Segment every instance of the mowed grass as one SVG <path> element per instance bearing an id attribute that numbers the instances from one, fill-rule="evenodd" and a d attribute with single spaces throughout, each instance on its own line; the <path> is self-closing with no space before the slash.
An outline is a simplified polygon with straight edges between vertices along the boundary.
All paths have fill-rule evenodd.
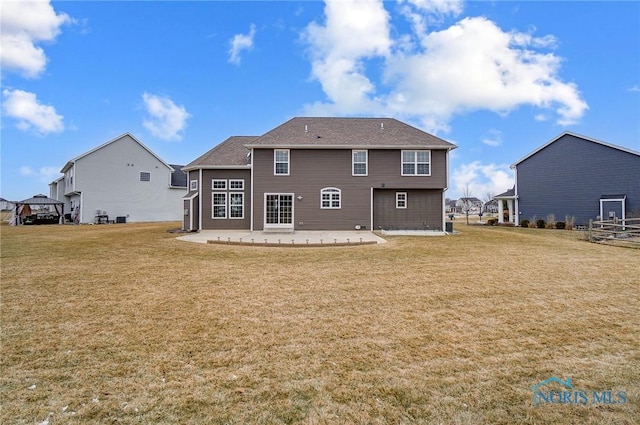
<path id="1" fill-rule="evenodd" d="M 456 221 L 458 235 L 447 237 L 395 237 L 386 245 L 308 249 L 262 248 L 195 244 L 176 240 L 169 223 L 90 226 L 29 226 L 1 229 L 1 424 L 64 423 L 189 424 L 640 424 L 640 250 L 590 244 L 571 231 L 466 226 Z M 625 404 L 534 405 L 532 386 L 552 376 L 571 379 L 576 391 L 627 391 Z"/>

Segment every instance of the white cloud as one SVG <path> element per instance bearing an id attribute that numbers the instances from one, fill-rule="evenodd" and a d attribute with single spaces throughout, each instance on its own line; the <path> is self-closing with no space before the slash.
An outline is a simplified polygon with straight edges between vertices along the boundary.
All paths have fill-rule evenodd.
<path id="1" fill-rule="evenodd" d="M 494 129 L 492 129 L 488 131 L 489 134 L 482 139 L 482 143 L 483 143 L 489 146 L 494 147 L 500 146 L 503 142 L 502 137 L 502 132 L 498 130 Z"/>
<path id="2" fill-rule="evenodd" d="M 5 89 L 2 93 L 4 99 L 2 104 L 2 108 L 6 116 L 14 118 L 18 120 L 17 127 L 23 131 L 34 130 L 40 134 L 53 133 L 58 133 L 64 131 L 63 117 L 57 113 L 54 107 L 47 105 L 40 104 L 35 94 L 20 90 L 13 90 Z"/>
<path id="3" fill-rule="evenodd" d="M 322 25 L 312 21 L 302 35 L 308 44 L 312 65 L 312 77 L 322 85 L 327 101 L 306 105 L 306 114 L 365 115 L 387 115 L 420 122 L 429 132 L 448 131 L 453 116 L 477 110 L 488 110 L 504 115 L 523 105 L 530 105 L 554 116 L 559 125 L 569 125 L 577 122 L 588 108 L 575 83 L 561 81 L 559 74 L 562 58 L 550 52 L 557 45 L 557 39 L 551 35 L 536 37 L 532 35 L 533 27 L 526 32 L 505 32 L 493 22 L 483 17 L 466 18 L 443 30 L 430 32 L 412 17 L 411 13 L 458 15 L 463 8 L 460 2 L 432 3 L 420 0 L 404 1 L 405 15 L 412 24 L 413 35 L 400 34 L 393 38 L 390 29 L 390 18 L 381 1 L 328 0 L 325 9 L 326 22 Z M 384 75 L 381 87 L 377 87 L 371 76 L 380 72 Z"/>
<path id="4" fill-rule="evenodd" d="M 513 187 L 514 183 L 513 173 L 509 166 L 505 164 L 483 164 L 479 161 L 473 161 L 473 162 L 461 165 L 452 171 L 451 179 L 452 183 L 451 189 L 454 196 L 460 197 L 468 186 L 471 196 L 474 196 L 484 201 L 487 193 L 494 195 L 499 194 Z"/>
<path id="5" fill-rule="evenodd" d="M 640 92 L 640 87 L 638 85 L 634 85 L 634 86 L 628 89 L 628 91 L 635 92 Z"/>
<path id="6" fill-rule="evenodd" d="M 34 78 L 40 75 L 46 67 L 47 59 L 43 49 L 36 44 L 43 42 L 51 42 L 59 35 L 61 25 L 74 22 L 66 13 L 56 13 L 48 1 L 3 1 L 0 17 L 0 43 L 3 47 L 0 51 L 0 59 L 3 69 L 16 71 L 28 78 Z"/>
<path id="7" fill-rule="evenodd" d="M 39 181 L 45 182 L 49 183 L 55 179 L 60 176 L 60 167 L 47 166 L 39 168 L 36 172 L 31 166 L 21 166 L 19 169 L 19 173 L 21 176 L 38 178 Z"/>
<path id="8" fill-rule="evenodd" d="M 155 136 L 164 140 L 182 140 L 181 132 L 185 129 L 187 121 L 191 116 L 183 106 L 178 106 L 170 98 L 151 94 L 145 93 L 142 95 L 145 106 L 145 109 L 149 117 L 143 120 L 143 126 L 149 130 Z"/>
<path id="9" fill-rule="evenodd" d="M 322 84 L 323 90 L 330 100 L 329 104 L 318 103 L 306 106 L 309 113 L 321 115 L 332 113 L 350 114 L 355 113 L 369 113 L 376 108 L 376 101 L 368 97 L 377 89 L 366 75 L 365 58 L 384 57 L 389 54 L 392 43 L 390 36 L 389 16 L 381 0 L 356 0 L 352 1 L 328 0 L 325 7 L 326 22 L 323 26 L 313 21 L 306 29 L 303 36 L 310 46 L 309 52 L 312 60 L 312 76 Z"/>
<path id="10" fill-rule="evenodd" d="M 231 45 L 229 52 L 229 57 L 228 62 L 235 64 L 240 64 L 241 60 L 240 53 L 245 50 L 249 50 L 253 47 L 256 28 L 254 24 L 251 24 L 249 33 L 245 35 L 246 34 L 235 34 L 230 43 Z"/>
<path id="11" fill-rule="evenodd" d="M 441 22 L 446 15 L 458 16 L 464 10 L 463 0 L 398 0 L 401 5 L 400 11 L 411 24 L 414 32 L 418 37 L 424 36 L 427 32 L 429 22 Z"/>

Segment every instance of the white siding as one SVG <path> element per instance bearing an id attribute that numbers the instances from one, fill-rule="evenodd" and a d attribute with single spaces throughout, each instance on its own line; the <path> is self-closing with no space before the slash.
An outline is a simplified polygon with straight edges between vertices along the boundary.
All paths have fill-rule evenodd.
<path id="1" fill-rule="evenodd" d="M 182 197 L 186 193 L 186 189 L 169 189 L 171 170 L 167 166 L 128 135 L 121 138 L 77 159 L 74 168 L 74 191 L 82 193 L 81 223 L 93 223 L 97 210 L 106 211 L 110 220 L 114 220 L 119 216 L 124 216 L 128 222 L 159 221 L 178 221 L 182 219 Z M 140 172 L 148 172 L 152 175 L 149 182 L 140 182 Z"/>

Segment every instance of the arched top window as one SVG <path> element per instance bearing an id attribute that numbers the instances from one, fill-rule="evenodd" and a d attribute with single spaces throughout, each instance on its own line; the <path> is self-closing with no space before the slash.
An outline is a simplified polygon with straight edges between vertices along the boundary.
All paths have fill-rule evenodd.
<path id="1" fill-rule="evenodd" d="M 341 209 L 341 190 L 337 188 L 333 187 L 329 187 L 321 189 L 321 209 Z"/>

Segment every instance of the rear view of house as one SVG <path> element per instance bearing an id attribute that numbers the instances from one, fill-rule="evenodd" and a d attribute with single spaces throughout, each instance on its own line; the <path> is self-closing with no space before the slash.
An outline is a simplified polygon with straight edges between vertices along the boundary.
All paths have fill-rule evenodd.
<path id="1" fill-rule="evenodd" d="M 242 229 L 270 231 L 384 229 L 444 230 L 444 195 L 448 182 L 448 153 L 455 145 L 394 119 L 380 118 L 294 118 L 261 136 L 230 138 L 185 167 L 189 175 L 190 190 L 184 200 L 184 228 L 190 230 L 213 229 Z"/>
<path id="2" fill-rule="evenodd" d="M 576 134 L 565 132 L 512 165 L 515 171 L 516 183 L 514 191 L 502 197 L 510 203 L 515 202 L 515 218 L 518 222 L 524 219 L 546 219 L 549 214 L 553 214 L 557 220 L 563 221 L 566 216 L 575 217 L 575 225 L 586 225 L 590 219 L 628 218 L 632 215 L 640 217 L 640 153 Z"/>

